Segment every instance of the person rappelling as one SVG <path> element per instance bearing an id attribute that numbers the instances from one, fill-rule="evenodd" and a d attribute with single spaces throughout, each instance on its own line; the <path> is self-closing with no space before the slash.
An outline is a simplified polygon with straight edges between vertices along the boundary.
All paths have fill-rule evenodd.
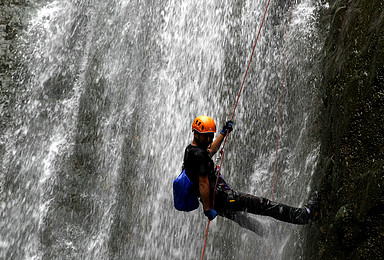
<path id="1" fill-rule="evenodd" d="M 250 218 L 244 217 L 244 213 L 248 213 L 259 215 L 268 216 L 281 221 L 294 224 L 307 224 L 315 219 L 318 215 L 320 207 L 320 197 L 318 191 L 314 192 L 313 196 L 304 207 L 300 208 L 293 207 L 269 200 L 265 198 L 259 197 L 234 190 L 229 186 L 220 174 L 212 159 L 219 149 L 226 135 L 233 130 L 233 121 L 227 121 L 220 132 L 216 139 L 213 138 L 216 131 L 216 125 L 213 119 L 208 116 L 198 116 L 192 123 L 193 140 L 185 149 L 184 160 L 181 173 L 173 182 L 174 204 L 175 208 L 181 211 L 191 211 L 197 209 L 199 205 L 199 199 L 202 204 L 204 215 L 211 221 L 218 215 L 227 218 L 260 235 L 261 230 L 257 221 L 250 221 Z"/>

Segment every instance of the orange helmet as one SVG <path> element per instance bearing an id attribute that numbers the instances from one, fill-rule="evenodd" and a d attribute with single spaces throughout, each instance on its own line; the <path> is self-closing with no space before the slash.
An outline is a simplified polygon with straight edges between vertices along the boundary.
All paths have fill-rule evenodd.
<path id="1" fill-rule="evenodd" d="M 216 131 L 216 126 L 214 121 L 211 117 L 207 116 L 200 116 L 196 118 L 195 118 L 192 124 L 192 131 L 196 131 L 200 133 L 215 133 Z"/>

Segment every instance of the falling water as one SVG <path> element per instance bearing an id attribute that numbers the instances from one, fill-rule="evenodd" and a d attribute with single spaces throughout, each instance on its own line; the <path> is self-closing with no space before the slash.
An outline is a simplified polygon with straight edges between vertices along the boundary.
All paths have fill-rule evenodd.
<path id="1" fill-rule="evenodd" d="M 207 221 L 200 208 L 192 213 L 177 212 L 173 207 L 172 180 L 180 171 L 185 146 L 191 141 L 191 120 L 202 113 L 212 116 L 220 126 L 230 117 L 267 1 L 197 1 L 61 0 L 32 2 L 31 20 L 17 38 L 19 65 L 15 72 L 15 100 L 11 105 L 13 116 L 1 139 L 5 148 L 2 160 L 0 189 L 0 259 L 198 259 L 201 255 Z M 271 199 L 277 133 L 278 107 L 282 82 L 284 49 L 287 45 L 287 67 L 285 79 L 274 199 L 293 206 L 302 206 L 310 195 L 311 179 L 317 160 L 319 145 L 317 130 L 319 73 L 317 62 L 321 43 L 316 30 L 316 11 L 318 7 L 316 0 L 302 0 L 294 3 L 291 24 L 287 32 L 290 1 L 271 4 L 250 69 L 235 117 L 235 129 L 228 139 L 222 174 L 235 189 Z M 206 259 L 275 259 L 300 258 L 303 242 L 298 233 L 302 227 L 279 222 L 265 217 L 255 216 L 267 229 L 267 236 L 261 237 L 219 216 L 211 225 L 206 250 Z"/>

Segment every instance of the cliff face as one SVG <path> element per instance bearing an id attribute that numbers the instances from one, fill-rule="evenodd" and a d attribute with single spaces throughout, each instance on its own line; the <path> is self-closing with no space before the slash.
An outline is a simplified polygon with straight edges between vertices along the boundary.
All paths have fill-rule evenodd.
<path id="1" fill-rule="evenodd" d="M 330 26 L 326 35 L 327 39 L 324 48 L 324 103 L 321 159 L 316 186 L 320 187 L 323 200 L 321 216 L 314 233 L 309 234 L 312 238 L 308 240 L 309 247 L 308 258 L 317 259 L 384 259 L 384 178 L 383 174 L 384 170 L 384 2 L 380 0 L 339 0 L 330 2 L 330 8 L 324 16 L 324 26 Z"/>

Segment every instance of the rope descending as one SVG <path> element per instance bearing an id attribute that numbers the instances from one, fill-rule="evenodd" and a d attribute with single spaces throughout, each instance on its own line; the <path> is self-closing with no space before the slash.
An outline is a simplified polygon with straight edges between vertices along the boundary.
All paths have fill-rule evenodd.
<path id="1" fill-rule="evenodd" d="M 262 20 L 261 24 L 259 28 L 258 32 L 250 57 L 244 77 L 238 94 L 231 118 L 231 122 L 233 120 L 238 103 L 241 93 L 243 89 L 244 83 L 249 69 L 255 49 L 257 44 L 262 27 L 265 20 L 266 15 L 270 2 L 270 0 L 268 0 Z M 221 166 L 223 161 L 224 155 L 224 149 L 228 135 L 228 131 L 224 139 L 223 146 L 221 150 L 221 160 L 218 168 L 218 172 L 214 190 L 216 190 L 218 179 L 220 174 Z M 204 259 L 204 256 L 207 238 L 209 229 L 210 221 L 209 219 L 208 221 L 204 242 L 202 254 L 201 259 L 202 260 Z M 212 207 L 214 210 L 214 205 L 215 193 L 213 195 L 213 203 Z"/>

